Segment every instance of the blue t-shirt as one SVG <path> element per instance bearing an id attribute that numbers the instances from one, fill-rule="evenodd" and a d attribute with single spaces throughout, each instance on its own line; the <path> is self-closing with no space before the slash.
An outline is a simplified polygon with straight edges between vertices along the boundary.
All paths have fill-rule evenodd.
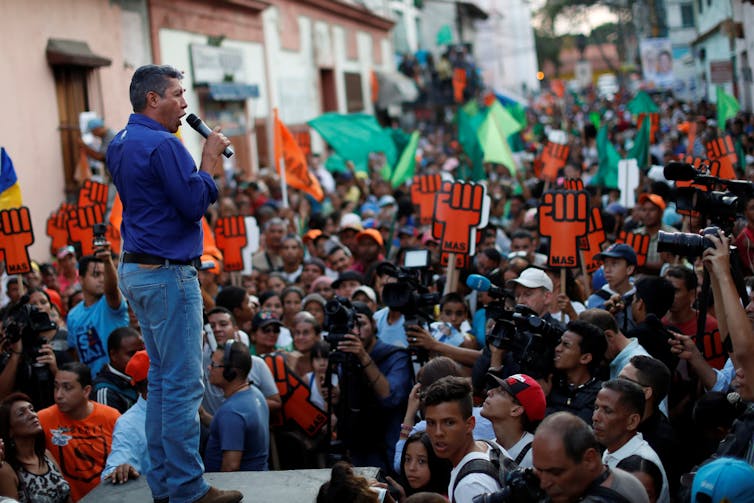
<path id="1" fill-rule="evenodd" d="M 269 435 L 269 410 L 263 394 L 253 385 L 249 389 L 237 392 L 229 397 L 219 408 L 214 416 L 210 426 L 210 431 L 205 454 L 205 471 L 210 472 L 217 472 L 221 471 L 223 451 L 243 451 L 240 467 L 237 471 L 268 471 Z"/>
<path id="2" fill-rule="evenodd" d="M 388 323 L 389 308 L 386 307 L 374 313 L 373 318 L 375 322 L 377 331 L 377 336 L 379 340 L 387 344 L 404 348 L 408 348 L 408 342 L 404 326 L 405 318 L 402 314 L 398 321 L 392 324 Z"/>
<path id="3" fill-rule="evenodd" d="M 128 326 L 129 322 L 127 303 L 123 299 L 118 309 L 113 309 L 109 306 L 105 294 L 98 301 L 87 307 L 82 300 L 67 315 L 68 334 L 67 342 L 70 348 L 75 348 L 80 361 L 90 367 L 93 376 L 97 375 L 99 371 L 108 361 L 107 343 L 110 333 L 117 328 Z"/>

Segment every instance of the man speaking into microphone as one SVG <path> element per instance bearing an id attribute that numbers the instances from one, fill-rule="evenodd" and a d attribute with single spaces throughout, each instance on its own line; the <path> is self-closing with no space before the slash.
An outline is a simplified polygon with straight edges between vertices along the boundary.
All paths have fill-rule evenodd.
<path id="1" fill-rule="evenodd" d="M 218 190 L 212 177 L 218 167 L 220 156 L 231 143 L 218 129 L 208 132 L 199 168 L 176 135 L 187 106 L 181 81 L 182 73 L 171 66 L 146 65 L 136 69 L 130 85 L 130 100 L 134 111 L 125 128 L 117 134 L 107 150 L 107 163 L 123 204 L 122 235 L 122 254 L 118 270 L 121 290 L 138 318 L 150 361 L 146 423 L 146 435 L 152 469 L 146 475 L 155 502 L 187 503 L 236 502 L 243 498 L 238 491 L 221 491 L 209 485 L 203 478 L 204 467 L 198 452 L 200 428 L 198 412 L 203 393 L 202 380 L 202 302 L 196 267 L 202 252 L 203 241 L 201 220 L 209 205 L 217 200 Z"/>

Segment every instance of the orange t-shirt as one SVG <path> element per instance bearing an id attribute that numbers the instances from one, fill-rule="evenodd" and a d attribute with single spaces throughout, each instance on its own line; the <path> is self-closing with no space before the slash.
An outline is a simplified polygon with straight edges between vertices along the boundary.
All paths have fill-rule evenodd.
<path id="1" fill-rule="evenodd" d="M 41 410 L 38 415 L 45 434 L 47 448 L 56 460 L 64 477 L 70 483 L 72 500 L 78 501 L 99 484 L 101 473 L 106 465 L 106 460 L 110 451 L 114 426 L 120 414 L 116 409 L 91 401 L 94 407 L 92 413 L 84 420 L 73 420 L 61 413 L 57 405 Z"/>

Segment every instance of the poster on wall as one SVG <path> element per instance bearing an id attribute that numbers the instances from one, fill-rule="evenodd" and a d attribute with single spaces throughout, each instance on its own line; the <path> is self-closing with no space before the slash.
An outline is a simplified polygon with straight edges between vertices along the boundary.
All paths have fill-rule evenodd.
<path id="1" fill-rule="evenodd" d="M 672 46 L 669 38 L 648 38 L 640 41 L 640 50 L 643 76 L 643 80 L 652 87 L 660 89 L 671 89 L 675 79 L 673 68 Z"/>

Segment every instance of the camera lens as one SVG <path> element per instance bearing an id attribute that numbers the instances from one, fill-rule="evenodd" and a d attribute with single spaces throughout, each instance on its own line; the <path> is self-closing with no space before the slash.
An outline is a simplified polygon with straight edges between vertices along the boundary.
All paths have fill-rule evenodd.
<path id="1" fill-rule="evenodd" d="M 697 234 L 687 233 L 668 233 L 663 231 L 659 231 L 657 247 L 657 252 L 669 252 L 675 255 L 691 257 L 701 256 L 704 250 L 712 245 L 710 240 Z"/>

